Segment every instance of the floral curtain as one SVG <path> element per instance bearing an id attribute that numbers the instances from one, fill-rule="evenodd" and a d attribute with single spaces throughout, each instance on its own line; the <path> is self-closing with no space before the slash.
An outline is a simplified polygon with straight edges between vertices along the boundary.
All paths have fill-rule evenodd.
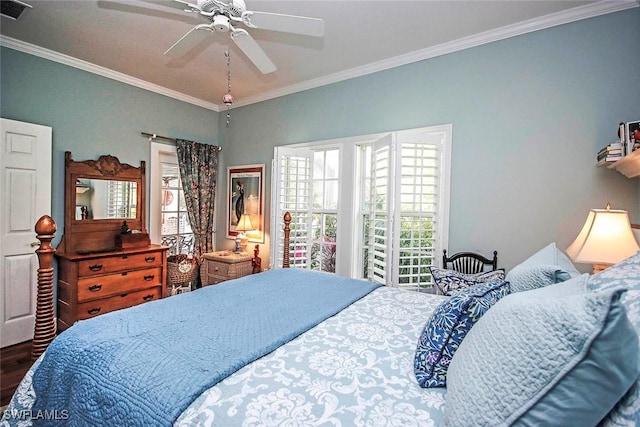
<path id="1" fill-rule="evenodd" d="M 219 149 L 215 146 L 179 139 L 177 139 L 177 154 L 180 173 L 189 219 L 195 238 L 194 256 L 200 261 L 204 253 L 213 251 L 214 208 L 216 189 Z"/>

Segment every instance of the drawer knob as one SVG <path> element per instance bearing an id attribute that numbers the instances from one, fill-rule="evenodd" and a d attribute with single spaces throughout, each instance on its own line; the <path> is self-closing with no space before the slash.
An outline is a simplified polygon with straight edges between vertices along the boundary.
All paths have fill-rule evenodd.
<path id="1" fill-rule="evenodd" d="M 127 272 L 122 272 L 121 275 L 123 276 L 125 276 L 129 273 Z"/>
<path id="2" fill-rule="evenodd" d="M 90 265 L 89 268 L 90 270 L 95 272 L 96 271 L 100 271 L 102 269 L 103 265 L 101 264 Z"/>
<path id="3" fill-rule="evenodd" d="M 145 275 L 144 278 L 145 281 L 149 281 L 153 280 L 155 275 Z"/>
<path id="4" fill-rule="evenodd" d="M 145 260 L 147 263 L 151 263 L 155 261 L 155 256 L 147 256 L 146 258 L 145 256 Z"/>
<path id="5" fill-rule="evenodd" d="M 128 259 L 128 255 L 124 254 L 121 256 L 121 259 Z"/>
<path id="6" fill-rule="evenodd" d="M 88 290 L 92 292 L 96 292 L 102 289 L 102 284 L 96 284 L 89 286 Z"/>
<path id="7" fill-rule="evenodd" d="M 151 294 L 144 296 L 143 299 L 145 301 L 149 301 L 153 299 L 155 297 Z"/>
<path id="8" fill-rule="evenodd" d="M 95 308 L 89 309 L 87 312 L 88 314 L 93 315 L 99 313 L 101 310 L 100 306 Z"/>
<path id="9" fill-rule="evenodd" d="M 214 270 L 214 271 L 218 272 L 216 271 L 219 271 L 219 267 L 215 267 Z"/>

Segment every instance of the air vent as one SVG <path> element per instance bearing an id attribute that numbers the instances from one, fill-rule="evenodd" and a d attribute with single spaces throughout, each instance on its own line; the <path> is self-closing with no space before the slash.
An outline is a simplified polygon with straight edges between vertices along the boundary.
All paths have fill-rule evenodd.
<path id="1" fill-rule="evenodd" d="M 33 7 L 18 0 L 0 0 L 0 15 L 11 19 L 16 20 L 27 10 Z"/>

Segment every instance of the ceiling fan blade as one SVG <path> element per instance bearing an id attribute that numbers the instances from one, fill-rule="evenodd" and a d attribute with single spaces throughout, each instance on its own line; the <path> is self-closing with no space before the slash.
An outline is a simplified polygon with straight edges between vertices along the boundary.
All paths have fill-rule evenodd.
<path id="1" fill-rule="evenodd" d="M 298 16 L 263 12 L 246 11 L 242 15 L 242 20 L 247 26 L 261 29 L 292 33 L 320 37 L 324 36 L 324 21 L 321 19 Z"/>
<path id="2" fill-rule="evenodd" d="M 246 30 L 240 29 L 234 29 L 231 33 L 231 37 L 232 39 L 240 49 L 255 65 L 263 74 L 268 74 L 274 72 L 277 68 L 254 39 L 249 34 Z"/>
<path id="3" fill-rule="evenodd" d="M 196 11 L 201 12 L 201 8 L 195 3 L 192 3 L 186 0 L 174 0 L 169 3 L 167 3 L 167 6 L 173 7 L 179 9 L 184 10 L 187 8 L 191 9 L 192 11 Z"/>
<path id="4" fill-rule="evenodd" d="M 166 51 L 165 50 L 164 55 L 175 58 L 181 57 L 210 35 L 211 29 L 210 24 L 201 24 L 194 27 L 175 43 Z"/>

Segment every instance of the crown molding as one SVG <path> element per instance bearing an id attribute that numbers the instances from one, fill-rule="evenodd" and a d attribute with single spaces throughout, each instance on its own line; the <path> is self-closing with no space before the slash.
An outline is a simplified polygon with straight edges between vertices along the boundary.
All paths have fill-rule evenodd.
<path id="1" fill-rule="evenodd" d="M 100 66 L 66 55 L 37 46 L 9 37 L 0 35 L 0 46 L 6 47 L 72 67 L 140 88 L 204 108 L 218 112 L 222 111 L 220 106 L 164 87 Z"/>
<path id="2" fill-rule="evenodd" d="M 640 0 L 618 0 L 614 1 L 604 0 L 568 10 L 521 22 L 438 45 L 340 72 L 268 92 L 255 96 L 234 101 L 235 108 L 323 86 L 424 60 L 528 33 L 606 14 L 621 11 L 640 6 Z"/>
<path id="3" fill-rule="evenodd" d="M 640 6 L 640 0 L 603 0 L 568 10 L 521 22 L 409 53 L 296 84 L 235 101 L 232 108 L 236 108 L 323 86 L 428 59 L 463 50 L 552 27 Z M 209 102 L 103 67 L 8 37 L 0 35 L 0 46 L 6 47 L 66 65 L 144 89 L 217 112 L 225 111 L 227 106 Z"/>

